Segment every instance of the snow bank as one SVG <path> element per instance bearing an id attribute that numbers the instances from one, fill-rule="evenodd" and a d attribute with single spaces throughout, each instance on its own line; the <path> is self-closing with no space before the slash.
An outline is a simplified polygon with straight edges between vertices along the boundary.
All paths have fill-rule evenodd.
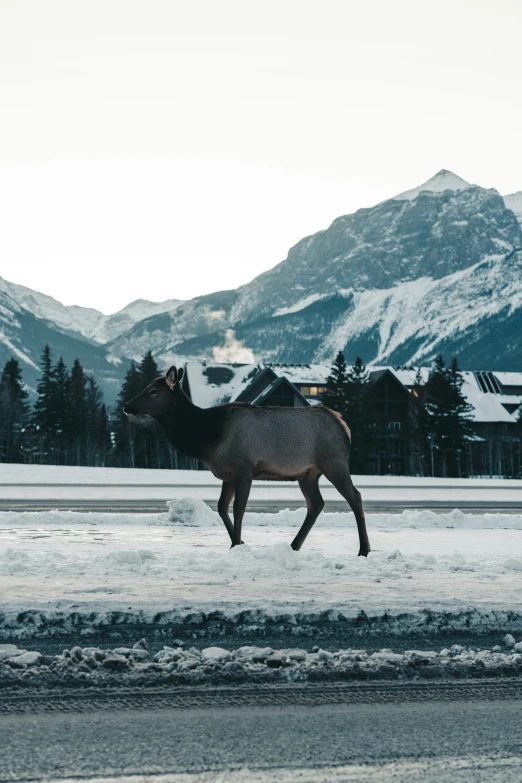
<path id="1" fill-rule="evenodd" d="M 61 655 L 45 655 L 36 650 L 27 651 L 12 645 L 0 645 L 0 686 L 5 687 L 55 686 L 80 684 L 95 686 L 117 684 L 128 686 L 174 684 L 189 685 L 236 683 L 303 682 L 391 679 L 396 680 L 506 676 L 515 676 L 522 673 L 522 654 L 505 646 L 496 645 L 491 649 L 473 649 L 456 645 L 440 650 L 413 649 L 400 653 L 385 649 L 370 654 L 364 649 L 341 649 L 333 652 L 314 645 L 311 651 L 299 647 L 279 649 L 247 645 L 234 649 L 211 647 L 201 649 L 166 645 L 153 656 L 149 654 L 147 643 L 144 639 L 131 646 L 108 649 L 93 646 L 66 648 Z"/>
<path id="2" fill-rule="evenodd" d="M 60 512 L 0 512 L 0 635 L 59 633 L 79 628 L 83 631 L 110 624 L 179 624 L 204 629 L 214 623 L 250 626 L 269 624 L 296 628 L 335 621 L 371 631 L 385 628 L 394 634 L 425 628 L 428 633 L 448 628 L 487 631 L 522 627 L 520 603 L 520 574 L 522 570 L 522 515 L 464 514 L 457 510 L 442 515 L 420 510 L 367 516 L 372 551 L 368 559 L 357 557 L 358 544 L 356 528 L 352 514 L 321 514 L 302 551 L 294 553 L 289 544 L 303 520 L 303 511 L 285 511 L 278 514 L 246 514 L 243 531 L 246 544 L 230 550 L 230 542 L 219 516 L 199 499 L 184 498 L 170 502 L 168 514 L 113 514 Z"/>

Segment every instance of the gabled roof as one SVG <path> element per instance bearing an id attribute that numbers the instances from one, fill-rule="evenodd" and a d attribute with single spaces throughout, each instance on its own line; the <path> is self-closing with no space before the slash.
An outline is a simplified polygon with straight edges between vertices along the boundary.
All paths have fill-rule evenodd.
<path id="1" fill-rule="evenodd" d="M 266 367 L 262 369 L 258 369 L 256 373 L 251 377 L 246 385 L 235 399 L 235 401 L 253 403 L 265 389 L 274 383 L 278 376 L 276 374 L 271 368 Z"/>
<path id="2" fill-rule="evenodd" d="M 309 402 L 294 385 L 294 384 L 285 377 L 280 377 L 275 379 L 265 387 L 262 392 L 250 401 L 253 404 L 258 405 L 262 405 L 267 398 L 278 390 L 282 386 L 286 386 L 290 387 L 294 395 L 300 399 L 304 406 L 310 406 Z"/>

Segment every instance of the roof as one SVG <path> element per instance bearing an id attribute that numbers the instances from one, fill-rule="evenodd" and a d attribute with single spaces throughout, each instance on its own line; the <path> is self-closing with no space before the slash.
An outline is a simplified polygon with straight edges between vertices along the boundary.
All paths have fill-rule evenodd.
<path id="1" fill-rule="evenodd" d="M 273 363 L 241 364 L 212 363 L 205 366 L 200 362 L 187 362 L 186 367 L 187 380 L 192 400 L 201 407 L 210 407 L 230 400 L 235 401 L 241 395 L 245 401 L 258 404 L 275 389 L 274 384 L 284 378 L 296 385 L 324 385 L 331 369 L 329 365 L 321 364 L 277 364 Z M 472 420 L 477 423 L 514 423 L 517 419 L 517 411 L 510 413 L 503 405 L 522 405 L 522 394 L 499 394 L 482 391 L 473 371 L 462 371 L 463 383 L 462 391 L 466 399 L 473 406 Z M 386 371 L 391 372 L 404 387 L 409 388 L 415 385 L 415 381 L 419 368 L 375 366 L 367 368 L 371 374 L 378 377 Z M 508 372 L 493 372 L 503 387 L 522 386 L 522 373 Z M 266 372 L 268 382 L 253 394 L 243 394 L 254 378 L 261 379 Z M 421 367 L 420 372 L 423 385 L 428 381 L 431 367 Z M 307 400 L 308 404 L 315 401 Z"/>
<path id="2" fill-rule="evenodd" d="M 498 380 L 502 386 L 522 386 L 522 372 L 500 372 L 494 371 L 493 373 Z"/>
<path id="3" fill-rule="evenodd" d="M 331 365 L 323 364 L 286 364 L 264 363 L 263 366 L 273 369 L 276 374 L 285 377 L 293 383 L 308 385 L 324 385 L 331 372 Z"/>
<path id="4" fill-rule="evenodd" d="M 185 366 L 186 376 L 191 398 L 196 405 L 206 408 L 236 399 L 241 392 L 247 385 L 254 373 L 258 368 L 258 364 L 244 364 L 238 365 L 222 363 L 212 363 L 204 366 L 201 362 L 187 362 Z M 212 373 L 207 371 L 219 368 L 227 369 L 231 373 L 229 381 L 212 383 Z"/>
<path id="5" fill-rule="evenodd" d="M 275 379 L 261 390 L 259 394 L 252 400 L 252 404 L 262 405 L 264 401 L 282 385 L 287 385 L 292 389 L 293 387 L 294 394 L 299 398 L 304 406 L 308 406 L 309 402 L 292 383 L 290 380 L 285 377 L 280 377 Z"/>

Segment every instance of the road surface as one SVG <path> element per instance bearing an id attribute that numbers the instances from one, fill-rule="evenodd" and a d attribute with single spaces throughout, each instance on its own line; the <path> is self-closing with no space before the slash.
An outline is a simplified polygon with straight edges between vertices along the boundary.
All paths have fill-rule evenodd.
<path id="1" fill-rule="evenodd" d="M 216 511 L 220 489 L 217 484 L 132 484 L 82 483 L 75 485 L 68 483 L 0 483 L 0 511 L 41 511 L 58 509 L 83 512 L 92 511 L 112 513 L 154 513 L 166 511 L 166 501 L 181 497 L 198 497 Z M 469 488 L 465 483 L 432 489 L 428 492 L 419 488 L 417 484 L 408 485 L 403 483 L 394 490 L 388 483 L 362 488 L 365 511 L 369 513 L 399 513 L 407 509 L 420 508 L 437 512 L 444 512 L 455 508 L 476 513 L 522 513 L 522 492 L 518 486 L 493 489 L 489 486 Z M 262 513 L 274 513 L 286 509 L 307 508 L 297 485 L 289 483 L 279 484 L 258 482 L 252 489 L 248 504 L 248 511 Z M 325 512 L 342 512 L 347 510 L 347 504 L 330 484 L 321 488 L 325 502 Z"/>
<path id="2" fill-rule="evenodd" d="M 0 781 L 115 777 L 129 781 L 129 776 L 148 776 L 150 783 L 205 783 L 212 781 L 232 783 L 320 783 L 324 781 L 443 781 L 520 781 L 522 774 L 521 684 L 500 683 L 405 686 L 346 686 L 346 698 L 330 705 L 321 697 L 294 697 L 264 698 L 259 688 L 241 703 L 241 697 L 227 701 L 215 696 L 165 699 L 165 694 L 128 694 L 127 699 L 109 693 L 88 704 L 90 696 L 69 694 L 62 703 L 60 697 L 33 699 L 30 712 L 24 711 L 23 701 L 3 696 L 0 713 Z"/>

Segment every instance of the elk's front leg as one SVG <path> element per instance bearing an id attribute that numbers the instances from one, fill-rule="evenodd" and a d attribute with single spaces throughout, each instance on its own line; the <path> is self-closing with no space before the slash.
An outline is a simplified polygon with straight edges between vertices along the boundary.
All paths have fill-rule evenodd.
<path id="1" fill-rule="evenodd" d="M 251 473 L 246 473 L 237 474 L 234 482 L 235 494 L 233 509 L 234 521 L 234 536 L 232 542 L 232 547 L 242 543 L 241 538 L 242 521 L 245 511 L 251 487 L 252 479 Z"/>

